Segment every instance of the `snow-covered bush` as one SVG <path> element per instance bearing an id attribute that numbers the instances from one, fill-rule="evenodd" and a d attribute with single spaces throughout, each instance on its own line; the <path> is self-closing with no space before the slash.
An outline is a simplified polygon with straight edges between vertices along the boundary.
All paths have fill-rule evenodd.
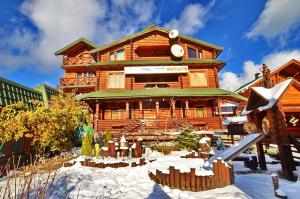
<path id="1" fill-rule="evenodd" d="M 178 143 L 176 142 L 161 142 L 159 143 L 154 143 L 150 145 L 150 147 L 153 151 L 154 150 L 158 151 L 166 155 L 171 153 L 173 151 L 180 151 L 181 148 L 180 147 Z"/>
<path id="2" fill-rule="evenodd" d="M 268 147 L 267 149 L 266 147 L 265 153 L 267 154 L 271 157 L 277 160 L 279 160 L 279 152 L 277 147 Z"/>

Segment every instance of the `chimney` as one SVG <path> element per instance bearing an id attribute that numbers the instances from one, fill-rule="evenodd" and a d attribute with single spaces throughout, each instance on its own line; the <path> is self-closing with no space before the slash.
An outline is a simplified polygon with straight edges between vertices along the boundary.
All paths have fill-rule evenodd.
<path id="1" fill-rule="evenodd" d="M 255 73 L 255 79 L 258 79 L 260 75 L 260 73 Z"/>

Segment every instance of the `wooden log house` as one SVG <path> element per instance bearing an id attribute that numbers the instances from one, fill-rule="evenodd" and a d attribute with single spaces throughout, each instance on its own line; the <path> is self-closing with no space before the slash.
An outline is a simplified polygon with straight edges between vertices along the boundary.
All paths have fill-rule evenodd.
<path id="1" fill-rule="evenodd" d="M 102 46 L 97 45 L 83 38 L 76 41 L 57 51 L 54 55 L 62 55 L 62 67 L 66 72 L 60 82 L 60 87 L 66 92 L 76 92 L 79 99 L 88 103 L 94 112 L 94 124 L 95 132 L 103 132 L 108 129 L 114 132 L 126 133 L 136 131 L 142 128 L 155 131 L 175 128 L 179 124 L 187 123 L 192 124 L 195 128 L 205 130 L 224 130 L 222 123 L 222 116 L 220 112 L 220 100 L 229 100 L 237 103 L 246 99 L 232 92 L 219 88 L 218 73 L 226 63 L 217 59 L 218 55 L 222 52 L 222 48 L 212 44 L 180 34 L 170 38 L 170 30 L 152 25 L 139 32 Z M 171 49 L 175 45 L 177 49 Z"/>

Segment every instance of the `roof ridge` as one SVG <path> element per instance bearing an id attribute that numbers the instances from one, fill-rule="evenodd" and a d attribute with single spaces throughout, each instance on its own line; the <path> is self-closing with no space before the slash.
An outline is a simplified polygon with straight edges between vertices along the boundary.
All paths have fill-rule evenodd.
<path id="1" fill-rule="evenodd" d="M 80 38 L 76 40 L 64 47 L 59 50 L 58 50 L 53 54 L 58 55 L 59 55 L 71 47 L 75 45 L 80 42 L 83 42 L 95 48 L 98 48 L 99 46 L 93 42 L 83 37 L 80 37 Z"/>

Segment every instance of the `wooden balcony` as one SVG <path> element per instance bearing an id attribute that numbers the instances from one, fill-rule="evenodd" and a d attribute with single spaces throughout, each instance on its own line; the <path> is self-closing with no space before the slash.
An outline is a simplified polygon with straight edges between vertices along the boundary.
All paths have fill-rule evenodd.
<path id="1" fill-rule="evenodd" d="M 81 77 L 79 78 L 61 78 L 60 81 L 60 87 L 92 87 L 96 86 L 97 82 L 97 78 L 95 77 Z"/>
<path id="2" fill-rule="evenodd" d="M 95 63 L 94 59 L 91 57 L 69 57 L 67 58 L 63 58 L 62 65 L 67 65 L 82 64 L 88 64 Z"/>

